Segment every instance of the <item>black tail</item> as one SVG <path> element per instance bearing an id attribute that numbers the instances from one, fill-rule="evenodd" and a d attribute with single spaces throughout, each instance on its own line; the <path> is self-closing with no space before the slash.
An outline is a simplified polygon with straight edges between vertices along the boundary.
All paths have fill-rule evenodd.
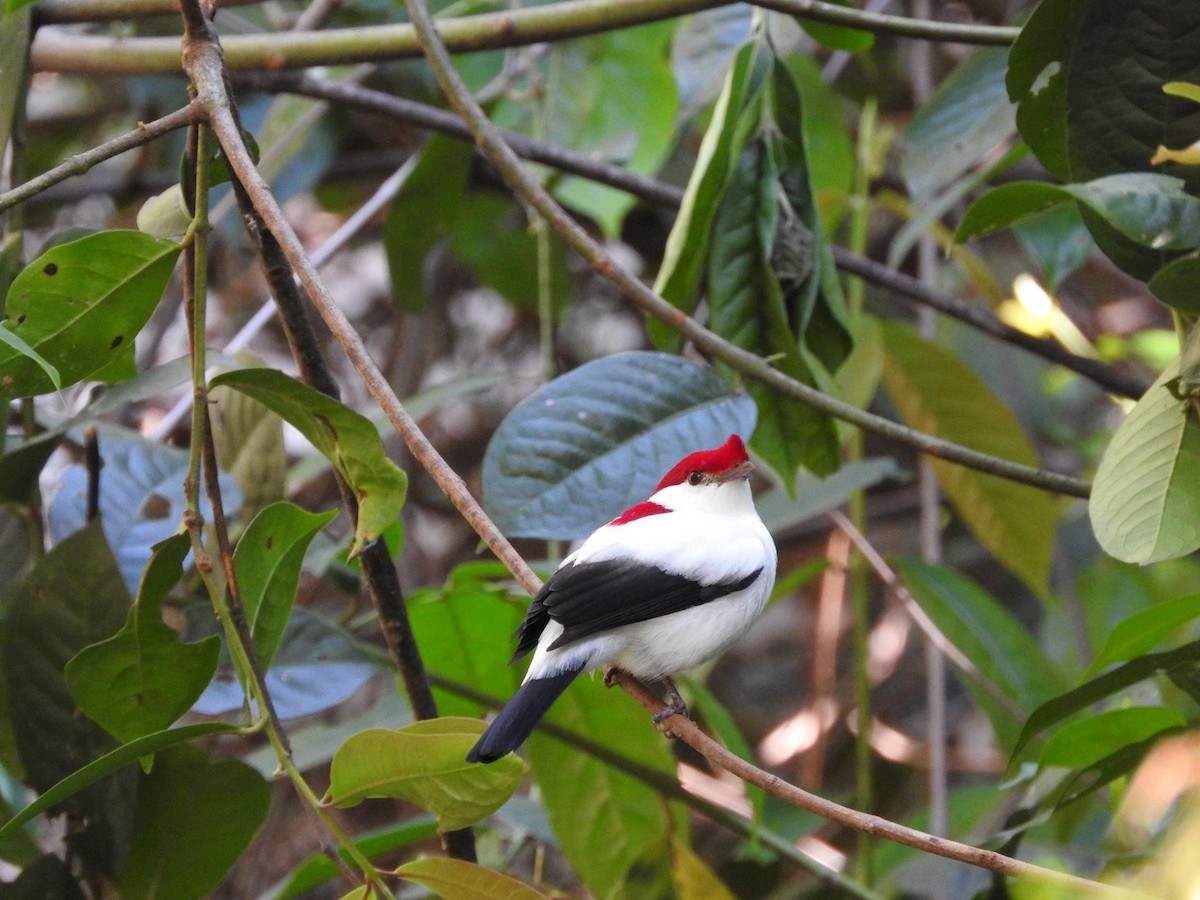
<path id="1" fill-rule="evenodd" d="M 532 679 L 521 686 L 517 693 L 502 709 L 466 757 L 467 761 L 489 763 L 497 760 L 520 746 L 527 738 L 554 702 L 582 670 L 580 666 L 549 677 Z"/>

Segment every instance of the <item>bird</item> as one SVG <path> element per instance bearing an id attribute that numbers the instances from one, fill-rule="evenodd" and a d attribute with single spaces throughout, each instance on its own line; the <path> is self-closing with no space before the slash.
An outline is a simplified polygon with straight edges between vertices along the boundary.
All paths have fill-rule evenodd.
<path id="1" fill-rule="evenodd" d="M 514 636 L 518 644 L 509 665 L 532 653 L 530 665 L 517 694 L 503 707 L 467 755 L 467 762 L 492 763 L 518 748 L 576 676 L 600 668 L 618 668 L 640 679 L 662 681 L 673 702 L 655 716 L 655 723 L 687 709 L 669 676 L 692 668 L 720 654 L 744 634 L 766 605 L 775 581 L 777 556 L 774 542 L 755 509 L 749 481 L 753 467 L 741 438 L 733 433 L 721 446 L 688 454 L 667 472 L 651 495 L 596 530 L 568 555 L 536 594 Z"/>

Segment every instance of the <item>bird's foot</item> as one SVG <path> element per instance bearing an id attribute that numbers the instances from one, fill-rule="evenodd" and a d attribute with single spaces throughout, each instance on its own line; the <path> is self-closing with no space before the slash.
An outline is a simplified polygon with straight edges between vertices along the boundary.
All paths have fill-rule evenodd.
<path id="1" fill-rule="evenodd" d="M 658 725 L 671 716 L 678 714 L 690 719 L 689 711 L 682 697 L 676 687 L 672 679 L 668 677 L 660 680 L 672 701 L 665 707 L 653 715 L 653 722 Z"/>
<path id="2" fill-rule="evenodd" d="M 619 668 L 614 665 L 609 665 L 604 668 L 603 683 L 606 688 L 611 688 L 617 684 L 617 673 L 619 672 Z"/>

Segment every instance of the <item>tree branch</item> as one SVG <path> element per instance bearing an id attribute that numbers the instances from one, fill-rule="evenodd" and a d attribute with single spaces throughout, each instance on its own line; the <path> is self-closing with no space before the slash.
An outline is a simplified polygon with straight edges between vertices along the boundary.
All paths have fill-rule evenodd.
<path id="1" fill-rule="evenodd" d="M 1129 898 L 1137 897 L 1145 899 L 1146 895 L 1049 869 L 1009 857 L 999 853 L 928 834 L 877 816 L 865 814 L 845 807 L 803 790 L 743 760 L 702 732 L 694 722 L 678 713 L 666 718 L 662 724 L 667 735 L 681 740 L 701 754 L 712 763 L 790 804 L 845 826 L 932 854 L 959 861 L 1002 874 L 1060 887 L 1077 892 L 1074 896 Z M 611 678 L 652 715 L 667 707 L 632 675 L 616 670 Z"/>
<path id="2" fill-rule="evenodd" d="M 816 0 L 751 0 L 753 5 L 809 20 L 913 39 L 953 42 L 970 44 L 1007 46 L 1013 43 L 1020 31 L 1019 27 L 982 25 L 946 22 L 883 14 Z"/>
<path id="3" fill-rule="evenodd" d="M 450 51 L 461 52 L 519 46 L 588 35 L 671 18 L 729 4 L 733 0 L 641 0 L 619 3 L 608 0 L 565 0 L 537 7 L 439 20 L 437 28 Z M 227 65 L 234 70 L 297 68 L 421 57 L 420 48 L 411 24 L 395 24 L 331 30 L 316 34 L 229 35 L 223 40 Z M 172 38 L 113 38 L 40 31 L 32 47 L 31 61 L 34 71 L 136 73 L 171 73 L 180 71 L 178 42 Z M 814 0 L 757 0 L 759 5 L 802 18 L 915 38 L 983 44 L 1011 44 L 1020 29 L 928 21 L 867 12 Z M 45 0 L 37 9 L 40 23 L 64 23 L 164 11 L 160 7 L 178 0 Z"/>
<path id="4" fill-rule="evenodd" d="M 69 158 L 57 166 L 30 180 L 0 195 L 0 213 L 21 202 L 73 176 L 84 174 L 100 162 L 147 143 L 180 128 L 202 121 L 205 115 L 203 108 L 194 101 L 178 110 L 149 123 L 141 123 L 132 131 Z"/>
<path id="5" fill-rule="evenodd" d="M 1116 369 L 1101 362 L 1071 353 L 1054 340 L 1030 335 L 1001 321 L 987 308 L 963 300 L 859 254 L 835 245 L 831 248 L 838 268 L 878 287 L 911 304 L 933 308 L 995 338 L 1018 347 L 1079 374 L 1112 393 L 1137 400 L 1149 385 L 1149 381 Z M 308 73 L 261 73 L 241 76 L 237 81 L 257 90 L 295 93 L 396 117 L 434 131 L 469 140 L 473 136 L 460 116 L 439 108 L 357 85 L 338 82 Z M 517 156 L 626 191 L 648 202 L 677 210 L 683 198 L 682 189 L 595 158 L 512 132 L 502 130 L 501 135 Z"/>
<path id="6" fill-rule="evenodd" d="M 616 263 L 600 245 L 554 201 L 545 189 L 525 170 L 516 154 L 504 143 L 503 137 L 482 111 L 459 76 L 446 47 L 437 36 L 435 26 L 419 0 L 406 0 L 412 20 L 426 44 L 426 52 L 444 92 L 468 125 L 481 149 L 511 188 L 542 215 L 561 240 L 577 253 L 599 274 L 644 311 L 667 324 L 705 352 L 745 374 L 820 411 L 912 447 L 921 452 L 981 471 L 1058 493 L 1086 498 L 1091 486 L 1084 480 L 1011 462 L 922 433 L 843 402 L 781 373 L 760 357 L 721 338 L 666 301 Z"/>

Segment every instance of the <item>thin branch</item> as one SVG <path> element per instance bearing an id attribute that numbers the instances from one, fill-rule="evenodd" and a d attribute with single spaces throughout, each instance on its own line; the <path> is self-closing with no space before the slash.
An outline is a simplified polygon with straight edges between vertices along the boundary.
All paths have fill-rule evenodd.
<path id="1" fill-rule="evenodd" d="M 990 309 L 968 302 L 845 248 L 832 246 L 834 259 L 839 269 L 872 284 L 917 307 L 930 307 L 986 334 L 1082 375 L 1106 390 L 1136 400 L 1149 385 L 1149 381 L 1094 360 L 1071 353 L 1054 340 L 1030 335 L 999 320 Z M 337 82 L 308 73 L 264 73 L 240 76 L 237 82 L 257 90 L 291 92 L 388 115 L 434 131 L 469 140 L 472 135 L 461 117 L 451 112 L 354 84 Z M 508 131 L 500 132 L 517 156 L 626 191 L 646 201 L 677 210 L 683 198 L 682 189 L 598 159 Z"/>
<path id="2" fill-rule="evenodd" d="M 640 0 L 618 3 L 607 0 L 566 0 L 546 5 L 442 20 L 438 25 L 444 38 L 457 53 L 522 46 L 612 31 L 727 5 L 734 0 Z M 266 35 L 229 35 L 222 39 L 227 66 L 232 70 L 272 70 L 420 58 L 422 53 L 411 24 L 390 24 L 307 33 L 292 32 Z M 174 38 L 115 38 L 76 34 L 47 29 L 39 32 L 31 51 L 32 70 L 81 73 L 180 73 L 180 42 Z"/>
<path id="3" fill-rule="evenodd" d="M 571 730 L 544 719 L 536 727 L 537 731 L 589 755 L 603 763 L 644 783 L 663 796 L 683 803 L 738 835 L 760 842 L 829 886 L 840 889 L 845 895 L 870 900 L 881 900 L 879 895 L 800 850 L 790 841 L 729 809 L 686 790 L 677 779 L 628 757 L 612 747 L 600 744 Z M 476 690 L 468 685 L 434 675 L 430 677 L 436 686 L 487 707 L 498 709 L 504 705 L 504 700 Z"/>
<path id="4" fill-rule="evenodd" d="M 1014 42 L 1020 31 L 1019 27 L 982 25 L 946 22 L 877 13 L 815 0 L 750 0 L 754 5 L 795 16 L 802 19 L 844 26 L 872 32 L 916 39 L 984 45 L 1008 46 Z"/>
<path id="5" fill-rule="evenodd" d="M 790 804 L 842 825 L 929 853 L 1002 874 L 1076 891 L 1075 896 L 1147 899 L 1146 895 L 1031 864 L 999 853 L 928 834 L 877 816 L 862 813 L 803 790 L 743 760 L 706 735 L 689 718 L 676 714 L 666 718 L 662 723 L 668 736 L 681 740 L 718 767 Z M 652 715 L 664 709 L 666 705 L 638 681 L 624 672 L 616 671 L 611 678 Z"/>
<path id="6" fill-rule="evenodd" d="M 1087 481 L 1011 462 L 912 429 L 848 404 L 783 374 L 760 357 L 721 338 L 666 301 L 615 262 L 593 238 L 561 208 L 537 180 L 531 176 L 471 95 L 450 58 L 420 0 L 405 0 L 412 20 L 426 44 L 426 52 L 443 90 L 468 125 L 481 149 L 512 189 L 542 214 L 556 234 L 597 272 L 645 312 L 667 324 L 706 353 L 726 363 L 744 375 L 755 378 L 817 410 L 912 447 L 921 452 L 981 471 L 1057 493 L 1086 498 L 1091 487 Z"/>
<path id="7" fill-rule="evenodd" d="M 203 120 L 205 111 L 194 101 L 178 110 L 149 123 L 139 123 L 138 128 L 96 147 L 71 157 L 52 169 L 0 195 L 0 213 L 17 204 L 71 177 L 85 173 L 100 162 L 147 143 L 171 132 Z"/>
<path id="8" fill-rule="evenodd" d="M 81 23 L 135 18 L 153 15 L 180 14 L 179 0 L 40 0 L 33 8 L 35 22 L 39 25 Z M 224 8 L 260 3 L 264 0 L 221 0 L 220 6 Z"/>

